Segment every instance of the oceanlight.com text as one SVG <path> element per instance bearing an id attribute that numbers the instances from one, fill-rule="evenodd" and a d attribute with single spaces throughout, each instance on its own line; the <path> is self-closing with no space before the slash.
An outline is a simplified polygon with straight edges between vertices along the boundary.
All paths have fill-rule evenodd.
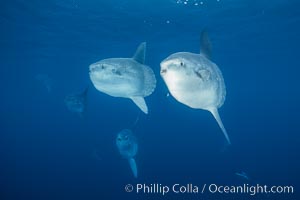
<path id="1" fill-rule="evenodd" d="M 218 193 L 223 194 L 221 193 L 230 194 L 248 194 L 254 196 L 252 195 L 261 194 L 293 194 L 294 192 L 294 187 L 292 186 L 272 186 L 262 185 L 258 184 L 254 185 L 245 184 L 237 186 L 226 186 L 214 184 L 210 184 L 209 186 L 208 184 L 208 191 L 211 193 Z"/>
<path id="2" fill-rule="evenodd" d="M 125 192 L 133 192 L 137 194 L 157 194 L 166 195 L 170 193 L 177 194 L 202 194 L 206 193 L 213 194 L 247 194 L 253 196 L 259 194 L 294 194 L 294 186 L 274 186 L 262 185 L 258 184 L 254 185 L 245 184 L 241 185 L 230 185 L 206 184 L 198 185 L 190 183 L 186 184 L 182 184 L 176 183 L 172 185 L 169 185 L 157 183 L 149 184 L 143 183 L 139 183 L 134 185 L 128 183 L 125 187 Z"/>

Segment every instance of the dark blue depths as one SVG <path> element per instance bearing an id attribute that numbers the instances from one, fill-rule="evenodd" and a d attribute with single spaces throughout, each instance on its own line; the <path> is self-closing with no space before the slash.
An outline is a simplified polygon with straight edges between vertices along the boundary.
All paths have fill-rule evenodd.
<path id="1" fill-rule="evenodd" d="M 275 0 L 271 1 L 228 0 L 212 1 L 162 1 L 127 1 L 123 0 L 101 1 L 62 0 L 44 1 L 2 0 L 0 4 L 0 77 L 1 100 L 0 109 L 0 199 L 195 199 L 296 199 L 299 186 L 299 99 L 299 71 L 300 18 L 298 1 Z M 181 51 L 199 52 L 200 31 L 204 28 L 208 30 L 213 46 L 213 60 L 222 71 L 227 89 L 226 101 L 219 111 L 232 142 L 230 147 L 224 148 L 224 136 L 209 112 L 189 108 L 167 95 L 168 91 L 159 74 L 160 68 L 159 63 L 170 54 Z M 149 115 L 142 114 L 130 100 L 111 97 L 97 91 L 89 80 L 88 65 L 102 59 L 112 57 L 131 57 L 139 43 L 147 41 L 146 64 L 154 70 L 157 80 L 157 90 L 146 99 L 149 109 Z M 176 183 L 184 185 L 190 183 L 201 186 L 205 184 L 236 185 L 245 184 L 294 185 L 295 194 L 260 195 L 253 197 L 249 195 L 186 194 L 146 194 L 126 193 L 123 188 L 129 183 L 134 185 L 138 183 L 172 185 Z M 136 159 L 139 171 L 139 178 L 133 177 L 127 162 L 119 154 L 115 141 L 118 132 L 125 128 L 133 128 L 139 147 Z M 83 116 L 70 112 L 64 103 L 65 95 L 80 93 L 89 86 L 86 109 Z M 246 180 L 234 174 L 244 170 L 252 180 Z M 134 124 L 139 115 L 139 122 Z"/>

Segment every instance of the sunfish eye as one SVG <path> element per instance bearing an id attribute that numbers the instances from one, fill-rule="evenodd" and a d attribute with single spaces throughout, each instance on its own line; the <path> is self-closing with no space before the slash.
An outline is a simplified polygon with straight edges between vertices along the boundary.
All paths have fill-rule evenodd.
<path id="1" fill-rule="evenodd" d="M 103 65 L 101 65 L 101 69 L 105 69 L 106 67 Z"/>
<path id="2" fill-rule="evenodd" d="M 184 66 L 184 64 L 181 60 L 180 65 L 180 66 Z"/>
<path id="3" fill-rule="evenodd" d="M 119 137 L 116 139 L 119 141 L 121 141 L 121 138 Z"/>

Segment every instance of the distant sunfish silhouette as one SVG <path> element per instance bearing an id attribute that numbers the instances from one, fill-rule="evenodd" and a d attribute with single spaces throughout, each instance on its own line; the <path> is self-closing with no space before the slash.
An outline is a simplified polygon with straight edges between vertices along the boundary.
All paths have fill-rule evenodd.
<path id="1" fill-rule="evenodd" d="M 38 74 L 35 76 L 36 80 L 40 81 L 46 88 L 48 92 L 51 92 L 53 84 L 54 84 L 54 80 L 51 78 L 50 78 L 48 74 Z"/>
<path id="2" fill-rule="evenodd" d="M 133 134 L 131 130 L 127 129 L 124 129 L 118 133 L 116 140 L 116 144 L 120 154 L 121 154 L 121 156 L 128 160 L 132 171 L 135 178 L 137 178 L 138 174 L 137 167 L 134 157 L 137 153 L 138 149 L 137 139 L 136 138 Z"/>
<path id="3" fill-rule="evenodd" d="M 154 90 L 156 86 L 156 79 L 154 73 L 150 67 L 144 65 L 145 55 L 146 43 L 142 43 L 138 48 L 133 58 L 113 58 L 105 59 L 90 65 L 89 70 L 90 70 L 89 74 L 92 82 L 96 89 L 111 96 L 116 97 L 130 98 L 144 113 L 148 114 L 148 108 L 145 102 L 144 97 L 151 95 Z"/>
<path id="4" fill-rule="evenodd" d="M 88 88 L 86 88 L 82 93 L 78 94 L 71 94 L 66 96 L 64 100 L 66 107 L 67 105 L 68 110 L 72 112 L 77 113 L 81 116 L 83 116 L 84 112 L 86 111 L 87 97 Z"/>
<path id="5" fill-rule="evenodd" d="M 247 180 L 251 180 L 250 179 L 247 174 L 243 171 L 239 172 L 236 172 L 235 175 L 239 176 Z"/>
<path id="6" fill-rule="evenodd" d="M 218 110 L 224 103 L 226 94 L 226 89 L 222 74 L 217 65 L 210 60 L 211 46 L 207 33 L 204 30 L 201 34 L 201 53 L 199 54 L 183 52 L 174 53 L 161 62 L 161 69 L 160 73 L 169 90 L 170 94 L 178 101 L 192 108 L 198 109 L 202 109 L 210 111 L 218 123 L 224 134 L 229 145 L 231 142 L 219 115 Z"/>

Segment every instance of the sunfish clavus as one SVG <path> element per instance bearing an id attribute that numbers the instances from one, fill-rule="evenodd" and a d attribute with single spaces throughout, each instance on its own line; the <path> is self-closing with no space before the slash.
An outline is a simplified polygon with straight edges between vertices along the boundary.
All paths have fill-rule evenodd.
<path id="1" fill-rule="evenodd" d="M 172 96 L 178 101 L 194 109 L 201 109 L 210 111 L 218 123 L 224 134 L 229 145 L 231 143 L 228 135 L 219 115 L 218 110 L 224 103 L 226 94 L 226 89 L 223 77 L 221 72 L 217 65 L 210 60 L 211 46 L 207 33 L 204 30 L 201 34 L 201 53 L 197 54 L 188 52 L 179 52 L 171 55 L 161 62 L 161 69 L 160 73 Z"/>
<path id="2" fill-rule="evenodd" d="M 146 44 L 144 41 L 138 48 L 133 58 L 111 58 L 105 59 L 90 65 L 89 70 L 90 79 L 97 90 L 114 97 L 130 98 L 144 113 L 148 114 L 148 108 L 145 102 L 144 97 L 151 95 L 154 90 L 156 86 L 156 79 L 154 73 L 150 67 L 144 65 L 145 57 Z"/>

